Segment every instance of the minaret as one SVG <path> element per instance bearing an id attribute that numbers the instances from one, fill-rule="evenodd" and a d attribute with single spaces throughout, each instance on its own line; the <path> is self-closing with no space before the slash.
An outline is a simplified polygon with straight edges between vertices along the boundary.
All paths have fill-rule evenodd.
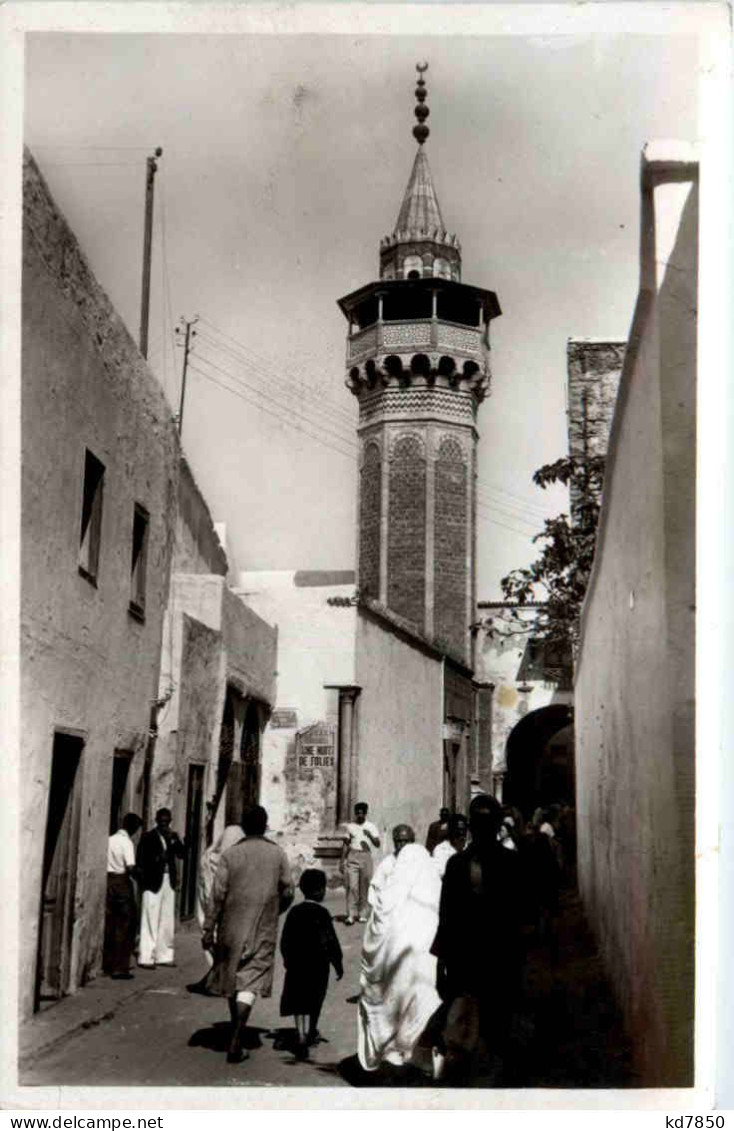
<path id="1" fill-rule="evenodd" d="M 395 228 L 380 244 L 380 279 L 338 301 L 349 323 L 347 343 L 347 385 L 359 401 L 359 436 L 358 585 L 362 596 L 376 600 L 398 614 L 468 666 L 472 666 L 470 626 L 475 602 L 476 480 L 477 411 L 489 388 L 489 322 L 501 313 L 495 293 L 461 283 L 461 249 L 457 237 L 446 231 L 424 148 L 428 136 L 425 73 L 428 64 L 419 64 L 413 134 L 419 146 Z"/>

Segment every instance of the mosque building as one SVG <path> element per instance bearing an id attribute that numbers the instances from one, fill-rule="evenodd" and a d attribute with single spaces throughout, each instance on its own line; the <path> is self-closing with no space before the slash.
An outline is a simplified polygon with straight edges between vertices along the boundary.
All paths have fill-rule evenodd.
<path id="1" fill-rule="evenodd" d="M 491 763 L 484 774 L 477 723 L 483 691 L 474 679 L 474 639 L 471 628 L 476 602 L 476 469 L 479 408 L 490 388 L 489 325 L 501 312 L 495 293 L 461 281 L 461 243 L 445 226 L 426 154 L 428 106 L 424 64 L 419 66 L 415 97 L 417 154 L 393 231 L 379 243 L 379 278 L 338 300 L 347 323 L 346 384 L 360 405 L 357 432 L 359 442 L 357 573 L 242 573 L 239 590 L 253 609 L 279 628 L 278 705 L 263 736 L 261 799 L 269 811 L 271 827 L 294 857 L 329 856 L 329 837 L 359 799 L 370 803 L 370 815 L 385 833 L 398 821 L 409 821 L 420 837 L 442 804 L 465 811 L 472 786 L 491 789 Z"/>

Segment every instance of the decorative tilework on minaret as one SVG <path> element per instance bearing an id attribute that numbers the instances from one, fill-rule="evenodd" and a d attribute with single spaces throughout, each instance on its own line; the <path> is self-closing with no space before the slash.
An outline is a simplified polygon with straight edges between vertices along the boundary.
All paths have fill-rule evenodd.
<path id="1" fill-rule="evenodd" d="M 458 239 L 445 228 L 424 145 L 428 136 L 425 73 L 428 64 L 418 65 L 414 136 L 419 145 L 394 231 L 380 243 L 380 279 L 338 301 L 349 323 L 347 346 L 347 385 L 359 401 L 360 478 L 359 495 L 358 582 L 361 593 L 404 617 L 443 648 L 471 667 L 471 631 L 475 594 L 475 550 L 477 409 L 489 390 L 489 322 L 501 313 L 495 293 L 461 283 L 461 249 Z"/>

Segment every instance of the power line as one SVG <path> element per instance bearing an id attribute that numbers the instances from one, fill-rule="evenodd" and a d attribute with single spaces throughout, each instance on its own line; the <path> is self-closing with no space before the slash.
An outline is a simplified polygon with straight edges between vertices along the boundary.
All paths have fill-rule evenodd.
<path id="1" fill-rule="evenodd" d="M 134 168 L 139 168 L 139 162 L 51 162 L 43 161 L 43 168 L 72 168 L 81 167 L 114 168 L 125 167 Z"/>
<path id="2" fill-rule="evenodd" d="M 265 380 L 260 369 L 250 363 L 244 363 L 244 359 L 237 353 L 218 343 L 208 335 L 202 332 L 200 336 L 202 341 L 206 342 L 213 348 L 225 353 L 227 357 L 242 367 L 242 371 L 257 379 Z M 303 396 L 299 393 L 299 400 L 303 408 L 323 416 L 327 420 L 346 437 L 347 433 L 341 425 L 347 423 L 317 402 L 313 403 L 303 404 Z M 268 374 L 267 388 L 271 389 L 275 385 L 284 397 L 297 395 L 286 388 L 282 387 L 284 383 L 280 375 L 271 378 Z M 353 435 L 354 421 L 350 419 L 348 432 L 350 437 Z"/>
<path id="3" fill-rule="evenodd" d="M 234 348 L 213 338 L 208 338 L 219 349 L 229 353 L 269 379 L 275 379 L 281 384 L 290 385 L 299 397 L 307 396 L 311 398 L 315 398 L 320 395 L 304 380 L 296 382 L 271 361 L 267 363 L 257 355 L 245 348 Z M 343 419 L 345 424 L 353 425 L 354 415 L 336 403 L 333 398 L 329 398 L 329 404 L 324 410 Z"/>
<path id="4" fill-rule="evenodd" d="M 34 143 L 30 145 L 32 149 L 54 149 L 84 151 L 105 151 L 109 152 L 116 151 L 141 151 L 146 152 L 150 146 L 115 145 L 107 146 L 92 145 L 70 144 L 44 143 Z"/>
<path id="5" fill-rule="evenodd" d="M 487 512 L 486 519 L 515 532 L 527 538 L 532 538 L 537 531 L 523 530 L 509 522 L 504 522 L 500 519 L 484 504 L 478 501 L 477 508 Z"/>
<path id="6" fill-rule="evenodd" d="M 190 364 L 190 371 L 194 372 L 233 395 L 253 405 L 263 412 L 274 417 L 282 424 L 306 435 L 324 446 L 333 450 L 351 460 L 357 460 L 354 452 L 347 452 L 319 436 L 312 433 L 298 424 L 283 417 L 281 413 L 275 412 L 237 389 L 233 389 L 194 364 Z"/>
<path id="7" fill-rule="evenodd" d="M 217 327 L 206 317 L 202 315 L 202 321 L 218 334 L 233 343 L 242 352 L 245 359 L 256 368 L 260 368 L 268 377 L 277 376 L 278 380 L 291 384 L 297 390 L 299 395 L 303 395 L 304 388 L 309 389 L 307 381 L 302 385 L 298 385 L 290 378 L 275 367 L 272 359 L 267 359 L 263 357 L 245 343 Z M 330 410 L 344 417 L 346 423 L 353 424 L 353 415 L 339 405 L 331 399 Z"/>
<path id="8" fill-rule="evenodd" d="M 290 383 L 301 396 L 303 389 L 274 366 L 272 359 L 267 360 L 240 340 L 213 324 L 206 316 L 202 316 L 202 321 L 217 334 L 231 342 L 238 348 L 231 350 L 233 355 L 245 361 L 256 371 L 262 373 L 269 378 L 274 377 L 281 383 Z M 529 501 L 525 497 L 498 486 L 493 486 L 488 480 L 478 479 L 477 483 L 481 489 L 493 492 L 500 496 L 507 496 L 508 504 L 515 504 L 525 510 L 529 515 L 536 514 L 541 521 L 548 517 L 548 512 L 542 507 Z M 355 416 L 332 401 L 329 407 L 319 406 L 325 413 L 341 416 L 352 428 Z M 217 343 L 217 348 L 228 349 L 224 344 Z"/>
<path id="9" fill-rule="evenodd" d="M 508 489 L 492 485 L 490 481 L 478 478 L 477 483 L 482 489 L 497 495 L 501 497 L 506 496 L 508 501 L 521 506 L 529 512 L 535 511 L 541 516 L 546 513 L 545 508 Z"/>
<path id="10" fill-rule="evenodd" d="M 190 372 L 195 372 L 204 379 L 264 412 L 278 420 L 281 424 L 293 429 L 350 460 L 356 463 L 357 457 L 355 451 L 345 451 L 300 425 L 283 417 L 280 412 L 276 412 L 239 390 L 231 387 L 192 363 L 188 366 Z M 506 530 L 525 540 L 529 540 L 531 535 L 527 532 L 503 522 L 491 514 L 484 515 L 477 513 L 478 524 L 490 523 Z M 479 503 L 478 508 L 486 509 L 483 504 Z"/>
<path id="11" fill-rule="evenodd" d="M 283 412 L 288 413 L 323 431 L 340 442 L 350 446 L 356 451 L 357 447 L 356 443 L 352 441 L 342 432 L 335 431 L 309 416 L 296 410 L 273 397 L 259 388 L 251 384 L 243 378 L 224 369 L 205 355 L 196 353 L 198 360 L 204 362 L 237 384 L 245 387 L 276 406 Z"/>
<path id="12" fill-rule="evenodd" d="M 356 458 L 357 446 L 344 432 L 325 427 L 321 422 L 304 413 L 295 412 L 290 406 L 264 392 L 260 387 L 253 385 L 240 376 L 220 366 L 205 355 L 197 353 L 197 359 L 213 368 L 237 385 L 248 389 L 256 396 L 262 398 L 280 410 L 276 415 L 281 419 L 281 412 L 292 413 L 312 427 L 322 431 L 354 452 Z M 529 537 L 538 532 L 539 521 L 533 516 L 526 518 L 493 500 L 486 501 L 477 491 L 477 505 L 492 513 L 498 509 L 505 511 L 505 517 L 526 525 L 527 529 L 523 531 L 518 526 L 512 526 L 498 518 L 491 516 L 488 520 L 524 536 Z M 340 452 L 344 454 L 341 448 L 334 448 Z M 334 447 L 333 443 L 326 446 Z"/>
<path id="13" fill-rule="evenodd" d="M 536 515 L 512 504 L 503 502 L 488 496 L 480 490 L 477 490 L 477 497 L 483 504 L 489 508 L 496 508 L 504 512 L 510 517 L 528 524 L 535 529 L 549 518 L 553 516 L 549 514 L 541 515 Z"/>

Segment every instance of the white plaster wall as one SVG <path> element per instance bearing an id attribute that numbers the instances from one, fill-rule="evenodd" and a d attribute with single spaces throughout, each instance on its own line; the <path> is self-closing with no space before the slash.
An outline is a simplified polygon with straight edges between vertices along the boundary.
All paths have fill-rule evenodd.
<path id="1" fill-rule="evenodd" d="M 585 605 L 576 681 L 578 865 L 581 891 L 630 1029 L 643 1082 L 646 1086 L 691 1084 L 693 984 L 694 838 L 694 701 L 695 589 L 694 556 L 697 213 L 696 168 L 691 162 L 667 161 L 658 154 L 643 161 L 641 289 L 623 372 L 610 447 L 595 565 Z"/>
<path id="2" fill-rule="evenodd" d="M 370 817 L 381 830 L 383 851 L 391 850 L 390 830 L 398 823 L 407 823 L 413 827 L 419 842 L 424 842 L 429 822 L 436 819 L 443 800 L 443 662 L 407 642 L 366 615 L 360 615 L 357 627 L 356 683 L 362 688 L 357 704 L 359 767 L 355 795 L 370 805 Z"/>

